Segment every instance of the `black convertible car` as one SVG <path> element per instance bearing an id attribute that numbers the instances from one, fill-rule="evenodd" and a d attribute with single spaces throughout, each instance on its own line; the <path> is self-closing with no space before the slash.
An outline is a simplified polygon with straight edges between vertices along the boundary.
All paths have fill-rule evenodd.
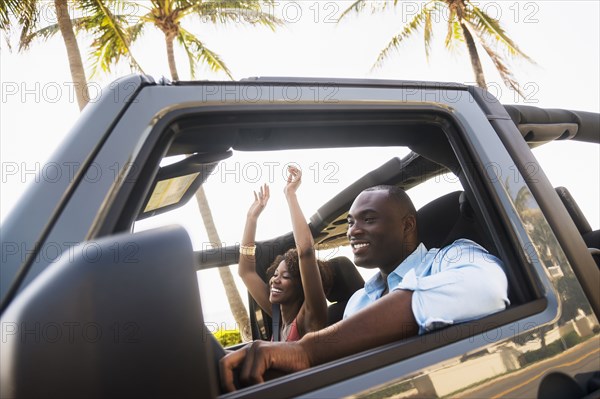
<path id="1" fill-rule="evenodd" d="M 566 187 L 552 187 L 530 149 L 552 141 L 571 140 L 600 144 L 599 113 L 504 105 L 480 88 L 451 83 L 363 80 L 287 79 L 248 79 L 237 82 L 156 82 L 148 76 L 132 76 L 117 81 L 85 112 L 51 162 L 59 170 L 58 179 L 39 179 L 2 226 L 1 295 L 1 397 L 295 397 L 548 397 L 548 392 L 568 397 L 598 396 L 600 287 L 600 231 L 593 230 Z M 183 210 L 201 186 L 205 188 L 214 214 L 231 215 L 226 224 L 241 226 L 254 186 L 281 174 L 283 151 L 305 166 L 306 203 L 321 204 L 309 219 L 317 249 L 329 254 L 335 272 L 334 287 L 328 294 L 330 324 L 340 319 L 347 298 L 365 282 L 349 257 L 345 255 L 348 206 L 362 189 L 382 183 L 404 187 L 418 204 L 418 227 L 425 246 L 437 248 L 460 237 L 473 239 L 505 262 L 511 306 L 497 314 L 359 353 L 225 395 L 220 391 L 216 359 L 221 349 L 207 329 L 218 303 L 203 291 L 205 271 L 237 264 L 239 255 L 236 229 L 214 249 L 205 235 L 196 240 Z M 267 221 L 277 233 L 258 241 L 258 268 L 262 274 L 274 257 L 294 245 L 287 220 Z M 253 339 L 270 339 L 270 318 L 249 298 L 249 312 Z M 164 225 L 174 218 L 178 225 Z"/>

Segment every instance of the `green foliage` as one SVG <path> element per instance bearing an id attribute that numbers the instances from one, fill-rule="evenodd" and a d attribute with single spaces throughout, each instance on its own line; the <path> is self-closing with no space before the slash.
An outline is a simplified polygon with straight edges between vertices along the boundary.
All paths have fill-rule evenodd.
<path id="1" fill-rule="evenodd" d="M 273 30 L 284 22 L 265 10 L 265 6 L 274 7 L 273 0 L 222 0 L 216 1 L 194 0 L 178 0 L 143 2 L 120 0 L 78 0 L 69 3 L 75 15 L 70 17 L 75 33 L 86 32 L 92 35 L 93 39 L 89 53 L 92 77 L 100 70 L 107 72 L 124 56 L 130 63 L 131 68 L 143 73 L 142 69 L 130 51 L 130 46 L 143 35 L 144 27 L 150 25 L 162 31 L 168 40 L 177 39 L 184 49 L 188 57 L 192 78 L 194 78 L 196 65 L 203 62 L 213 71 L 223 71 L 228 77 L 233 78 L 231 73 L 225 64 L 215 52 L 207 48 L 203 41 L 182 27 L 185 18 L 199 17 L 203 22 L 218 24 L 242 23 L 267 27 Z M 20 28 L 19 50 L 27 50 L 34 40 L 46 40 L 60 32 L 58 24 L 44 24 L 40 17 L 41 10 L 49 3 L 41 0 L 0 0 L 0 30 L 8 32 L 13 24 Z M 174 69 L 174 58 L 172 64 Z"/>
<path id="2" fill-rule="evenodd" d="M 568 348 L 570 348 L 582 342 L 584 340 L 574 331 L 572 331 L 563 338 L 565 343 Z"/>
<path id="3" fill-rule="evenodd" d="M 75 34 L 83 31 L 91 33 L 94 40 L 91 46 L 90 55 L 92 62 L 92 75 L 100 68 L 105 71 L 109 70 L 111 65 L 119 61 L 121 55 L 125 55 L 129 59 L 131 66 L 143 73 L 137 62 L 130 52 L 129 45 L 133 40 L 127 28 L 127 15 L 120 15 L 123 11 L 126 2 L 115 0 L 77 0 L 69 4 L 70 10 L 76 15 L 69 15 Z M 35 39 L 45 41 L 60 32 L 58 23 L 44 24 L 44 19 L 40 17 L 48 3 L 40 0 L 27 0 L 16 3 L 12 6 L 13 1 L 0 3 L 0 29 L 7 31 L 10 27 L 10 19 L 4 20 L 4 15 L 11 13 L 16 16 L 14 21 L 20 30 L 19 51 L 27 50 Z"/>
<path id="4" fill-rule="evenodd" d="M 565 349 L 573 347 L 582 341 L 581 337 L 574 331 L 573 331 L 561 338 L 548 345 L 537 350 L 527 352 L 519 357 L 520 363 L 523 366 L 530 363 L 539 361 L 556 355 L 564 351 Z"/>
<path id="5" fill-rule="evenodd" d="M 419 30 L 423 30 L 426 55 L 428 60 L 433 36 L 433 21 L 438 21 L 440 15 L 447 15 L 447 18 L 441 18 L 447 22 L 447 32 L 444 43 L 447 50 L 452 50 L 456 43 L 471 43 L 468 47 L 472 63 L 481 66 L 478 54 L 474 50 L 476 40 L 489 56 L 504 82 L 509 87 L 513 89 L 522 96 L 524 96 L 516 80 L 507 64 L 506 55 L 513 58 L 518 57 L 533 63 L 532 59 L 519 49 L 517 45 L 508 36 L 501 26 L 499 21 L 491 17 L 478 7 L 478 3 L 470 0 L 428 0 L 422 4 L 419 11 L 408 22 L 404 23 L 399 33 L 394 36 L 380 53 L 373 67 L 380 67 L 393 51 L 399 51 L 401 43 L 416 34 Z M 368 4 L 373 12 L 384 12 L 392 3 L 388 1 L 356 0 L 341 14 L 339 21 L 351 13 L 360 13 Z M 475 70 L 477 80 L 479 85 L 484 85 L 483 73 L 481 73 L 481 83 Z M 398 6 L 399 1 L 395 0 L 392 7 Z"/>
<path id="6" fill-rule="evenodd" d="M 557 280 L 557 290 L 562 302 L 562 312 L 559 322 L 561 325 L 571 320 L 575 320 L 579 314 L 580 309 L 584 311 L 585 314 L 590 314 L 591 310 L 588 308 L 586 295 L 583 292 L 572 270 L 566 266 L 561 269 L 565 274 Z"/>
<path id="7" fill-rule="evenodd" d="M 183 26 L 194 18 L 202 21 L 223 25 L 234 23 L 265 26 L 273 30 L 284 22 L 263 9 L 265 5 L 272 7 L 276 4 L 271 0 L 221 0 L 217 1 L 195 0 L 171 0 L 167 1 L 137 2 L 123 1 L 124 5 L 131 9 L 140 9 L 133 15 L 129 16 L 129 20 L 133 21 L 126 32 L 128 37 L 134 40 L 141 34 L 142 26 L 146 25 L 154 27 L 164 34 L 167 47 L 167 54 L 172 80 L 179 80 L 173 49 L 173 42 L 175 38 L 185 51 L 189 62 L 191 78 L 195 78 L 195 71 L 197 64 L 205 64 L 213 71 L 222 71 L 229 77 L 233 79 L 232 74 L 217 53 L 206 47 L 205 42 Z M 123 48 L 115 48 L 111 54 L 117 54 Z M 101 56 L 104 52 L 98 51 L 96 56 Z"/>
<path id="8" fill-rule="evenodd" d="M 226 348 L 227 347 L 242 343 L 241 334 L 238 329 L 232 330 L 228 330 L 220 329 L 214 333 L 215 338 L 219 341 L 222 346 Z"/>
<path id="9" fill-rule="evenodd" d="M 540 349 L 527 352 L 520 356 L 519 359 L 522 366 L 548 358 L 558 354 L 564 350 L 561 340 L 556 340 L 558 341 L 553 342 L 545 347 L 540 348 Z"/>
<path id="10" fill-rule="evenodd" d="M 28 2 L 24 2 L 17 0 L 0 0 L 0 30 L 4 31 L 8 31 L 10 29 L 11 21 L 11 16 L 16 16 L 20 15 L 24 12 L 26 12 L 25 8 L 29 6 Z"/>

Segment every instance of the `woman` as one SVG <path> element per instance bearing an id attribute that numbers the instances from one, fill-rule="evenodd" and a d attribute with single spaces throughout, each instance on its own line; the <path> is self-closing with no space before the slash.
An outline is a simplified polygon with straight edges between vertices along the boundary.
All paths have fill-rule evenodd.
<path id="1" fill-rule="evenodd" d="M 256 272 L 255 257 L 255 236 L 258 217 L 267 204 L 269 197 L 269 188 L 266 184 L 260 188 L 259 193 L 254 192 L 255 200 L 248 212 L 240 250 L 239 274 L 254 299 L 265 312 L 272 316 L 272 304 L 279 305 L 281 318 L 280 335 L 282 341 L 296 341 L 308 332 L 318 330 L 326 326 L 327 318 L 327 307 L 324 286 L 328 285 L 329 275 L 324 263 L 316 258 L 313 237 L 298 203 L 296 192 L 301 182 L 301 172 L 297 167 L 289 166 L 287 183 L 284 192 L 289 206 L 296 248 L 288 250 L 283 256 L 279 255 L 267 270 L 267 274 L 270 278 L 267 285 Z"/>

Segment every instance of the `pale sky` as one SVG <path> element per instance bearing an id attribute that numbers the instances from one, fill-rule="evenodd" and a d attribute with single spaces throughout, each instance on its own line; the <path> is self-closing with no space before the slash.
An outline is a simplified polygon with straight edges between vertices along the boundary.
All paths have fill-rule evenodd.
<path id="1" fill-rule="evenodd" d="M 359 78 L 448 81 L 470 84 L 474 81 L 466 49 L 460 47 L 450 54 L 443 47 L 445 23 L 437 25 L 428 64 L 425 60 L 422 31 L 405 42 L 398 53 L 394 53 L 382 67 L 370 71 L 379 52 L 423 3 L 406 1 L 394 11 L 372 14 L 369 9 L 334 23 L 352 1 L 279 1 L 276 11 L 288 24 L 272 32 L 265 28 L 255 28 L 238 23 L 216 27 L 196 19 L 186 21 L 186 28 L 195 33 L 224 60 L 236 79 L 254 76 L 341 77 Z M 479 49 L 490 91 L 505 104 L 519 104 L 600 112 L 600 60 L 599 1 L 502 1 L 476 3 L 490 15 L 499 17 L 506 32 L 537 64 L 517 60 L 510 63 L 527 97 L 523 100 L 503 85 L 483 49 Z M 58 147 L 80 112 L 69 88 L 70 76 L 63 41 L 58 36 L 44 43 L 36 42 L 27 53 L 16 53 L 16 34 L 11 39 L 13 51 L 8 51 L 5 40 L 1 42 L 0 156 L 2 167 L 0 199 L 0 222 L 5 218 L 45 162 Z M 549 144 L 533 151 L 554 186 L 567 186 L 595 229 L 600 228 L 600 149 L 598 145 L 572 143 Z M 163 36 L 148 28 L 141 41 L 132 47 L 133 53 L 145 71 L 156 79 L 169 76 Z M 121 63 L 110 75 L 102 74 L 90 80 L 91 98 L 117 77 L 130 73 L 127 63 Z M 187 60 L 180 50 L 177 55 L 180 78 L 189 79 Z M 227 77 L 199 67 L 196 78 L 220 80 Z M 49 1 L 44 17 L 51 23 L 53 2 Z M 84 51 L 90 40 L 81 37 L 80 46 Z M 308 198 L 311 187 L 306 187 Z"/>
<path id="2" fill-rule="evenodd" d="M 350 1 L 278 2 L 277 12 L 288 22 L 274 33 L 265 28 L 254 28 L 238 23 L 216 27 L 195 19 L 187 21 L 188 29 L 198 34 L 211 49 L 219 53 L 237 79 L 252 76 L 294 76 L 372 78 L 470 82 L 474 81 L 465 48 L 458 48 L 452 55 L 443 49 L 444 23 L 439 23 L 428 64 L 425 60 L 422 34 L 417 35 L 404 43 L 400 53 L 393 54 L 381 69 L 370 70 L 379 52 L 422 3 L 409 1 L 394 11 L 372 14 L 367 9 L 358 15 L 352 14 L 338 24 L 334 22 Z M 491 16 L 499 15 L 503 28 L 538 65 L 516 60 L 511 64 L 527 96 L 524 100 L 503 86 L 485 54 L 480 50 L 490 91 L 506 104 L 512 103 L 598 112 L 600 107 L 599 18 L 599 1 L 477 2 Z M 57 147 L 80 113 L 69 87 L 70 77 L 62 38 L 56 37 L 44 43 L 35 43 L 27 53 L 10 52 L 2 39 L 0 74 L 2 94 L 0 115 L 2 178 L 0 221 L 9 212 L 36 171 Z M 552 177 L 556 174 L 554 185 L 567 185 L 578 201 L 589 201 L 590 222 L 598 228 L 600 215 L 597 208 L 599 194 L 598 175 L 586 173 L 578 177 L 563 174 L 564 165 L 582 163 L 578 170 L 599 170 L 599 147 L 572 144 L 558 148 L 543 148 L 535 152 L 542 162 L 549 158 L 547 173 Z M 146 72 L 156 78 L 168 76 L 163 37 L 149 28 L 140 42 L 132 48 L 134 54 Z M 129 73 L 128 65 L 121 63 L 111 75 L 101 74 L 89 82 L 92 97 L 117 77 Z M 186 58 L 180 52 L 177 58 L 182 79 L 189 78 Z M 204 79 L 226 79 L 224 75 L 199 68 L 198 77 Z M 53 2 L 48 2 L 48 8 L 43 14 L 50 23 L 53 19 Z M 84 50 L 90 42 L 82 39 L 79 46 Z M 4 172 L 18 168 L 18 172 L 7 176 Z M 16 49 L 16 35 L 11 38 Z"/>

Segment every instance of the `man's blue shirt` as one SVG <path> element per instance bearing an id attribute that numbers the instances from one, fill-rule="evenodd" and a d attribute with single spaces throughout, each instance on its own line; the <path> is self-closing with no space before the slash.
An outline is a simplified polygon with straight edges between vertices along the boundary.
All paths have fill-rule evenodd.
<path id="1" fill-rule="evenodd" d="M 427 250 L 422 243 L 392 272 L 387 277 L 389 292 L 396 290 L 413 290 L 412 303 L 412 310 L 419 327 L 419 334 L 452 324 L 476 319 L 504 309 L 509 303 L 507 296 L 507 281 L 500 259 L 492 255 L 482 247 L 471 240 L 460 239 L 443 248 Z M 386 287 L 382 274 L 378 273 L 366 282 L 364 288 L 359 290 L 350 298 L 344 313 L 345 318 L 355 313 L 380 298 Z"/>

